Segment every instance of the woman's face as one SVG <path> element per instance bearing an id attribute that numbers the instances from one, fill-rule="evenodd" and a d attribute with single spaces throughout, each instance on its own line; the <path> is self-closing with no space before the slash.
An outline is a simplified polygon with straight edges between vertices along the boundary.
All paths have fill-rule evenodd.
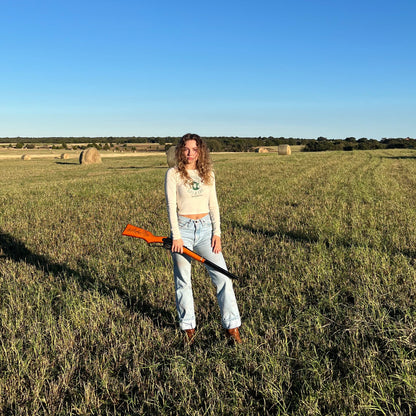
<path id="1" fill-rule="evenodd" d="M 187 161 L 187 165 L 193 166 L 195 165 L 198 158 L 198 148 L 197 144 L 195 140 L 189 140 L 185 142 L 185 145 L 183 149 L 183 152 L 185 156 Z"/>

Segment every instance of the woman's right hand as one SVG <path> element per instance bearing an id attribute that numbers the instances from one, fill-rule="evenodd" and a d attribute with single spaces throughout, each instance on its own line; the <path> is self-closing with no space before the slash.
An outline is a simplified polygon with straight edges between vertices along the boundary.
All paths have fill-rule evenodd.
<path id="1" fill-rule="evenodd" d="M 182 239 L 174 239 L 172 242 L 172 252 L 177 252 L 182 254 L 183 252 L 183 248 L 184 244 Z"/>

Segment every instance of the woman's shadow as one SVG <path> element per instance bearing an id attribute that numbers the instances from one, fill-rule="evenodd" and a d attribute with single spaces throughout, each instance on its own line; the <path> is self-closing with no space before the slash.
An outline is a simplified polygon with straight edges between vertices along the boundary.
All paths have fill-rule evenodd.
<path id="1" fill-rule="evenodd" d="M 58 263 L 51 260 L 46 255 L 37 254 L 27 248 L 23 242 L 7 233 L 0 232 L 0 259 L 5 258 L 17 262 L 23 261 L 27 264 L 34 266 L 39 270 L 46 274 L 52 274 L 57 280 L 62 282 L 63 276 L 68 279 L 72 279 L 78 283 L 82 290 L 89 291 L 96 290 L 103 296 L 113 297 L 115 292 L 122 300 L 125 306 L 135 313 L 140 312 L 151 319 L 157 326 L 175 328 L 171 313 L 164 309 L 156 307 L 145 301 L 139 296 L 133 296 L 119 287 L 107 285 L 99 279 L 95 279 L 88 273 L 82 270 L 78 271 L 71 268 L 64 264 Z M 82 262 L 77 263 L 82 267 Z"/>

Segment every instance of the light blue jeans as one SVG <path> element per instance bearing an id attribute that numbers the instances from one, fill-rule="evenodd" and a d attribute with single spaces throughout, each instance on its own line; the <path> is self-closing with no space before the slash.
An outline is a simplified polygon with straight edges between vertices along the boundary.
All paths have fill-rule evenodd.
<path id="1" fill-rule="evenodd" d="M 196 324 L 191 277 L 191 258 L 178 253 L 172 253 L 174 265 L 174 277 L 175 283 L 176 305 L 179 318 L 180 328 L 183 330 L 195 328 Z M 185 246 L 189 249 L 197 253 L 201 256 L 223 268 L 227 269 L 222 253 L 214 254 L 211 247 L 212 231 L 212 226 L 210 216 L 208 215 L 199 220 L 193 220 L 182 216 L 178 216 L 180 233 Z M 225 329 L 229 329 L 241 326 L 241 320 L 231 279 L 208 266 L 206 266 L 211 279 L 217 290 L 217 300 L 220 308 L 222 325 Z"/>

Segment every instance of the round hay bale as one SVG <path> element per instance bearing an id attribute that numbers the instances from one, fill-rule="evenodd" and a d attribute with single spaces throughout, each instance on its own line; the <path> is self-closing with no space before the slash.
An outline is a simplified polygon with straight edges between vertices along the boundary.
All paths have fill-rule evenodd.
<path id="1" fill-rule="evenodd" d="M 60 155 L 60 159 L 69 159 L 69 154 L 67 153 L 63 153 Z"/>
<path id="2" fill-rule="evenodd" d="M 25 155 L 22 155 L 21 159 L 24 160 L 31 160 L 31 156 L 27 154 L 23 154 Z"/>
<path id="3" fill-rule="evenodd" d="M 278 154 L 281 155 L 291 155 L 291 150 L 290 146 L 286 144 L 283 144 L 278 146 Z"/>
<path id="4" fill-rule="evenodd" d="M 265 147 L 259 147 L 257 150 L 258 153 L 267 153 L 270 151 Z"/>
<path id="5" fill-rule="evenodd" d="M 79 159 L 80 164 L 86 164 L 84 165 L 101 163 L 102 162 L 101 157 L 98 151 L 95 147 L 89 147 L 81 152 Z"/>
<path id="6" fill-rule="evenodd" d="M 176 148 L 175 146 L 171 146 L 167 151 L 166 153 L 167 157 L 167 163 L 169 167 L 173 167 L 176 165 L 176 161 L 175 152 Z"/>

